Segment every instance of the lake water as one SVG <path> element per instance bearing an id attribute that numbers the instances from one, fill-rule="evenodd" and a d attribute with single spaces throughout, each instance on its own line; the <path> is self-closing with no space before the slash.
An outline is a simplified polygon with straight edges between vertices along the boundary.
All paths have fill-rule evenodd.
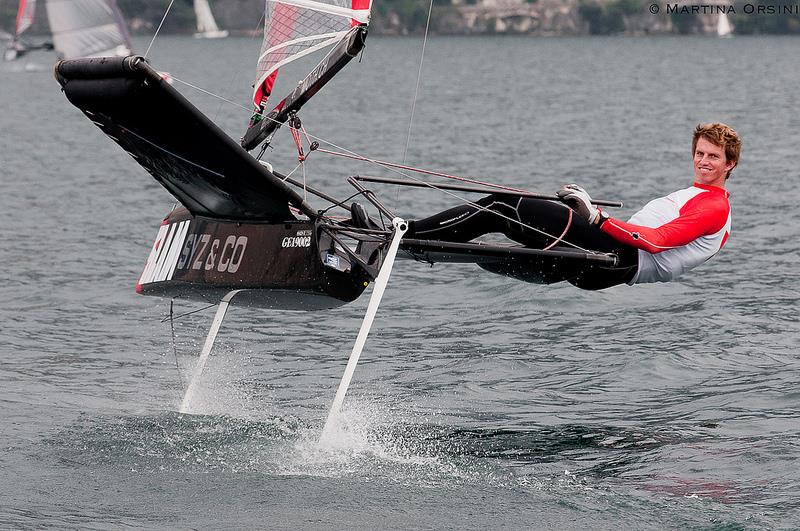
<path id="1" fill-rule="evenodd" d="M 690 134 L 697 122 L 719 120 L 732 124 L 744 138 L 742 161 L 731 178 L 733 232 L 721 254 L 676 282 L 584 292 L 567 285 L 537 286 L 489 274 L 474 266 L 397 263 L 344 407 L 346 430 L 331 444 L 319 446 L 317 440 L 366 307 L 369 295 L 337 310 L 308 313 L 232 308 L 218 339 L 191 416 L 176 411 L 214 312 L 209 308 L 176 321 L 173 347 L 166 300 L 137 296 L 133 288 L 172 197 L 64 98 L 51 74 L 53 56 L 38 52 L 22 62 L 0 65 L 0 241 L 0 357 L 0 528 L 458 528 L 795 528 L 800 526 L 800 395 L 797 188 L 800 184 L 796 165 L 800 71 L 800 41 L 792 38 L 475 38 L 430 38 L 408 151 L 406 141 L 421 45 L 417 39 L 371 38 L 360 64 L 351 64 L 301 113 L 309 133 L 357 153 L 546 192 L 576 181 L 596 196 L 626 202 L 615 214 L 626 218 L 648 201 L 691 183 Z M 149 54 L 155 67 L 246 107 L 258 41 L 232 38 L 214 43 L 164 36 Z M 352 193 L 344 179 L 350 174 L 385 174 L 379 168 L 315 153 L 307 164 L 308 181 L 341 198 Z M 376 188 L 386 202 L 408 217 L 422 217 L 459 201 L 443 193 Z M 248 111 L 177 83 L 180 90 L 238 139 L 249 116 Z M 284 172 L 295 167 L 291 136 L 281 130 L 270 158 Z M 176 313 L 200 310 L 202 305 L 177 301 Z"/>

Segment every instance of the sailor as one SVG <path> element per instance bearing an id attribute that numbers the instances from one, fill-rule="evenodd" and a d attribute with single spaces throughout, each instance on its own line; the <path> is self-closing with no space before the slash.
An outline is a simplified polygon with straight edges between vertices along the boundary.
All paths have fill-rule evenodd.
<path id="1" fill-rule="evenodd" d="M 725 123 L 698 124 L 694 132 L 692 143 L 694 181 L 691 186 L 651 201 L 626 222 L 614 218 L 592 204 L 589 194 L 582 187 L 572 184 L 563 186 L 557 193 L 562 202 L 498 194 L 493 194 L 471 204 L 462 205 L 420 220 L 412 221 L 406 237 L 448 241 L 465 242 L 487 233 L 498 232 L 515 241 L 531 248 L 574 248 L 615 254 L 619 259 L 615 266 L 588 266 L 567 280 L 580 288 L 595 290 L 625 283 L 629 284 L 670 281 L 714 256 L 726 242 L 731 229 L 731 213 L 725 185 L 740 156 L 741 142 L 737 133 Z"/>

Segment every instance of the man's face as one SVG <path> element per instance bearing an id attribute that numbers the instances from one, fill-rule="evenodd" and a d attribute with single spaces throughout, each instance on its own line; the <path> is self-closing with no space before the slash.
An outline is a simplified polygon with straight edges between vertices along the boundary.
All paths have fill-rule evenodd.
<path id="1" fill-rule="evenodd" d="M 732 162 L 728 162 L 723 148 L 716 145 L 711 142 L 704 137 L 700 137 L 697 142 L 694 155 L 694 159 L 695 181 L 706 185 L 724 187 L 726 174 L 735 166 Z"/>

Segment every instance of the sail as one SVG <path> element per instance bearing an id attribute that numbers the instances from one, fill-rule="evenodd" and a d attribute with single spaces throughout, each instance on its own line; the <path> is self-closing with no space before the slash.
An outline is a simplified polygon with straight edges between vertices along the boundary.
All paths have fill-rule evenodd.
<path id="1" fill-rule="evenodd" d="M 36 4 L 36 0 L 20 0 L 16 19 L 15 38 L 17 38 L 29 28 L 33 23 Z"/>
<path id="2" fill-rule="evenodd" d="M 47 13 L 56 50 L 61 59 L 108 56 L 126 56 L 132 53 L 130 39 L 125 22 L 115 0 L 46 0 Z"/>
<path id="3" fill-rule="evenodd" d="M 332 46 L 345 39 L 353 26 L 366 25 L 369 20 L 371 0 L 266 0 L 265 29 L 262 47 L 258 62 L 253 102 L 256 108 L 263 109 L 271 93 L 280 67 L 304 56 Z"/>
<path id="4" fill-rule="evenodd" d="M 194 9 L 196 16 L 197 32 L 195 35 L 196 37 L 215 38 L 226 37 L 229 33 L 224 30 L 220 30 L 215 20 L 207 0 L 194 0 Z"/>
<path id="5" fill-rule="evenodd" d="M 717 26 L 717 35 L 720 37 L 727 37 L 731 36 L 732 32 L 732 27 L 726 13 L 722 12 L 719 16 Z"/>

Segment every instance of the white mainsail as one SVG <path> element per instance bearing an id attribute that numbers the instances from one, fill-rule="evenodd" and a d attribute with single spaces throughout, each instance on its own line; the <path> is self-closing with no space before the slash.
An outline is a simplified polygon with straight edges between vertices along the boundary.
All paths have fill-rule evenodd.
<path id="1" fill-rule="evenodd" d="M 129 56 L 132 52 L 129 34 L 124 20 L 115 0 L 46 0 L 47 14 L 53 36 L 55 48 L 60 58 L 65 59 L 105 56 Z"/>
<path id="2" fill-rule="evenodd" d="M 194 10 L 196 15 L 197 31 L 194 36 L 200 38 L 223 38 L 228 36 L 228 30 L 220 30 L 215 20 L 209 4 L 207 0 L 194 0 Z"/>
<path id="3" fill-rule="evenodd" d="M 271 92 L 280 67 L 295 60 L 322 49 L 329 48 L 343 40 L 354 26 L 365 25 L 369 23 L 371 0 L 266 0 L 264 40 L 258 62 L 253 102 L 256 108 L 263 109 Z"/>
<path id="4" fill-rule="evenodd" d="M 717 35 L 721 37 L 728 37 L 732 35 L 733 30 L 726 13 L 722 12 L 719 16 L 717 23 Z"/>

